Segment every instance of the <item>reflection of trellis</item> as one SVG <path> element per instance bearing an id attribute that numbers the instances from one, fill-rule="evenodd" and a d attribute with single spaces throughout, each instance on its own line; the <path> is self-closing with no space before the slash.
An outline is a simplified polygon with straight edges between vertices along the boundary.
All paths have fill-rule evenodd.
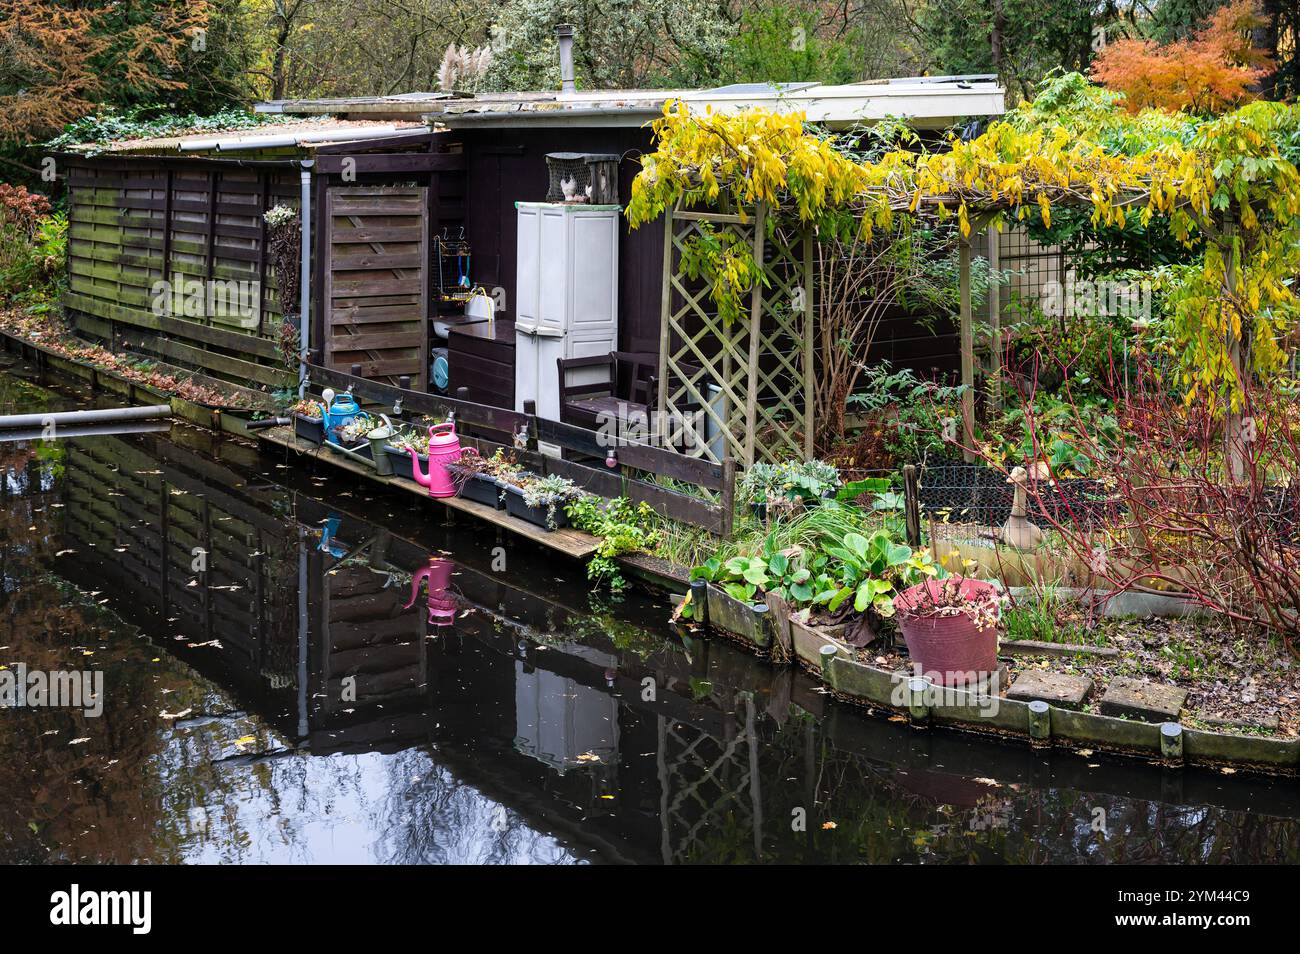
<path id="1" fill-rule="evenodd" d="M 748 465 L 763 459 L 812 456 L 813 420 L 812 311 L 812 238 L 806 230 L 791 235 L 770 226 L 767 207 L 761 203 L 750 216 L 679 209 L 665 215 L 664 293 L 661 317 L 658 419 L 665 429 L 696 419 L 706 422 L 702 442 L 705 454 L 717 461 L 730 456 Z M 692 236 L 702 233 L 706 225 L 732 234 L 751 245 L 755 261 L 762 263 L 768 286 L 755 282 L 747 317 L 727 328 L 709 299 L 708 286 L 692 287 L 677 273 L 677 259 Z"/>
<path id="2" fill-rule="evenodd" d="M 729 813 L 733 824 L 752 831 L 756 861 L 762 858 L 762 812 L 758 741 L 755 726 L 756 712 L 753 699 L 749 694 L 739 694 L 745 705 L 745 725 L 720 740 L 690 725 L 674 721 L 661 715 L 658 719 L 658 767 L 661 792 L 660 820 L 662 857 L 666 864 L 695 860 L 706 835 L 726 826 Z"/>

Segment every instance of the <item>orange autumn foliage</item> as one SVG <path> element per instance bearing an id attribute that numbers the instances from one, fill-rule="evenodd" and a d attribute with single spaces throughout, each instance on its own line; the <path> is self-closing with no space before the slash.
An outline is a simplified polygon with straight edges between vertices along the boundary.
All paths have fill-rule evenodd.
<path id="1" fill-rule="evenodd" d="M 1189 39 L 1160 45 L 1148 40 L 1125 39 L 1112 42 L 1095 58 L 1090 75 L 1111 89 L 1124 93 L 1126 108 L 1135 113 L 1147 107 L 1189 111 L 1201 115 L 1225 112 L 1257 97 L 1251 88 L 1274 69 L 1271 57 L 1251 44 L 1251 31 L 1263 23 L 1254 0 L 1235 0 L 1216 11 L 1206 26 Z"/>
<path id="2" fill-rule="evenodd" d="M 69 122 L 95 111 L 103 101 L 123 101 L 185 87 L 175 78 L 183 51 L 198 31 L 208 25 L 211 12 L 207 0 L 150 0 L 132 5 L 112 2 L 56 3 L 45 0 L 0 0 L 0 139 L 28 142 L 54 134 Z"/>

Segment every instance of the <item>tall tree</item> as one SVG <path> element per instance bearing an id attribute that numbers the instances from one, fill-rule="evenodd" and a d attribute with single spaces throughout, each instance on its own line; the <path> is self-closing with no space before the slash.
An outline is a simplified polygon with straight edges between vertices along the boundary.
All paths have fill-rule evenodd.
<path id="1" fill-rule="evenodd" d="M 914 17 L 909 21 L 917 37 L 917 47 L 929 52 L 929 71 L 942 74 L 997 73 L 1014 97 L 1031 99 L 1038 83 L 1051 70 L 1086 70 L 1092 56 L 1094 27 L 1115 13 L 1108 3 L 1095 4 L 1081 0 L 916 0 Z"/>
<path id="2" fill-rule="evenodd" d="M 27 143 L 56 133 L 66 123 L 107 105 L 126 106 L 163 102 L 174 108 L 216 108 L 235 95 L 221 51 L 233 32 L 229 21 L 239 6 L 234 0 L 87 0 L 0 0 L 0 141 Z M 196 79 L 192 99 L 185 101 Z"/>
<path id="3" fill-rule="evenodd" d="M 1093 63 L 1092 76 L 1109 87 L 1124 93 L 1129 110 L 1153 107 L 1207 114 L 1225 111 L 1257 96 L 1257 84 L 1271 73 L 1273 65 L 1268 53 L 1254 46 L 1254 33 L 1263 21 L 1257 13 L 1256 0 L 1236 0 L 1214 11 L 1208 23 L 1187 38 L 1161 44 L 1149 39 L 1123 39 L 1108 44 Z"/>

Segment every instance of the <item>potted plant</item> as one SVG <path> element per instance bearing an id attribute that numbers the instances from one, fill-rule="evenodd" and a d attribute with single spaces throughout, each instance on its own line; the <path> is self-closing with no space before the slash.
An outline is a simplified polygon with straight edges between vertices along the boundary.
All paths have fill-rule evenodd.
<path id="1" fill-rule="evenodd" d="M 738 491 L 742 499 L 747 501 L 754 516 L 765 523 L 770 516 L 794 513 L 813 503 L 833 496 L 840 483 L 838 470 L 834 466 L 818 460 L 804 461 L 793 460 L 780 463 L 757 462 L 746 470 L 738 485 Z"/>
<path id="2" fill-rule="evenodd" d="M 492 465 L 491 459 L 485 459 L 473 448 L 464 448 L 458 461 L 447 464 L 446 468 L 451 476 L 459 496 L 499 509 L 503 506 L 498 481 L 491 471 Z"/>
<path id="3" fill-rule="evenodd" d="M 940 579 L 929 579 L 909 588 L 894 598 L 894 605 L 909 654 L 922 673 L 945 686 L 968 684 L 996 671 L 1000 612 L 1005 595 L 992 583 L 955 575 Z"/>
<path id="4" fill-rule="evenodd" d="M 551 531 L 569 525 L 563 505 L 578 496 L 580 492 L 572 481 L 559 476 L 539 477 L 530 474 L 518 483 L 503 482 L 502 487 L 507 511 L 512 515 Z"/>
<path id="5" fill-rule="evenodd" d="M 304 399 L 295 403 L 289 411 L 294 421 L 295 436 L 299 439 L 318 445 L 323 441 L 324 437 L 322 414 L 320 406 L 316 401 Z"/>
<path id="6" fill-rule="evenodd" d="M 366 413 L 361 411 L 349 422 L 336 428 L 337 446 L 345 450 L 352 455 L 357 455 L 369 460 L 372 453 L 370 445 L 366 438 L 367 434 L 377 426 L 379 422 Z"/>
<path id="7" fill-rule="evenodd" d="M 525 480 L 530 479 L 534 476 L 524 471 L 523 466 L 517 462 L 514 453 L 503 448 L 499 448 L 492 456 L 483 460 L 484 473 L 491 479 L 495 480 L 497 488 L 497 499 L 496 506 L 500 509 L 506 509 L 507 486 L 521 487 Z"/>

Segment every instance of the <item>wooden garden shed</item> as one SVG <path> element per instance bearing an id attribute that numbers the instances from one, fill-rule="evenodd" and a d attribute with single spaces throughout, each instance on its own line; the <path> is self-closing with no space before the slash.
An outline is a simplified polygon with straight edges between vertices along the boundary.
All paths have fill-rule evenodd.
<path id="1" fill-rule="evenodd" d="M 365 374 L 395 381 L 405 375 L 423 389 L 428 369 L 429 234 L 442 223 L 459 226 L 463 218 L 464 164 L 452 143 L 422 123 L 314 119 L 69 150 L 58 158 L 66 172 L 69 201 L 68 291 L 63 302 L 77 332 L 107 345 L 220 381 L 253 403 L 265 401 L 265 392 L 297 383 L 294 348 L 281 346 L 283 318 L 306 310 L 310 318 L 309 342 L 320 363 L 345 370 L 361 363 Z M 309 235 L 307 295 L 284 301 L 264 213 L 279 205 L 298 212 Z M 302 268 L 293 264 L 291 277 L 297 282 Z"/>

